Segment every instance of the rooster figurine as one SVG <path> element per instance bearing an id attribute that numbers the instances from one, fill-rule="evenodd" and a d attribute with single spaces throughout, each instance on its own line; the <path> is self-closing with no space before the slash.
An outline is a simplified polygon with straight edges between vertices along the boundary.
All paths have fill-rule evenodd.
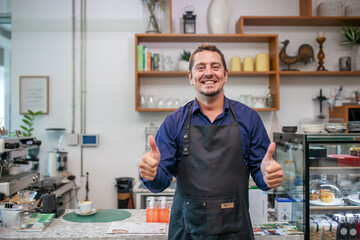
<path id="1" fill-rule="evenodd" d="M 300 62 L 304 63 L 305 65 L 312 62 L 313 61 L 315 61 L 313 48 L 308 44 L 304 44 L 299 47 L 298 54 L 297 56 L 291 56 L 287 55 L 286 50 L 286 48 L 290 41 L 288 40 L 283 41 L 285 42 L 280 42 L 284 45 L 279 54 L 279 59 L 280 57 L 281 62 L 288 65 L 288 69 L 282 69 L 288 71 L 289 71 L 293 70 L 298 71 L 298 69 L 290 69 L 290 65 L 295 63 Z"/>

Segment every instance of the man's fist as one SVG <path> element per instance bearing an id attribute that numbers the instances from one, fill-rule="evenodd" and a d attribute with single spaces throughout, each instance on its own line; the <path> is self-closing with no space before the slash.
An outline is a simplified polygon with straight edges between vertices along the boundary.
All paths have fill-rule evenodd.
<path id="1" fill-rule="evenodd" d="M 261 169 L 263 176 L 263 178 L 265 182 L 269 188 L 274 188 L 280 186 L 282 182 L 283 173 L 282 168 L 282 166 L 273 159 L 273 155 L 275 151 L 276 146 L 275 143 L 271 143 L 269 146 L 266 154 L 262 161 L 261 165 Z"/>
<path id="2" fill-rule="evenodd" d="M 154 179 L 156 175 L 158 166 L 160 159 L 160 153 L 158 148 L 157 147 L 156 142 L 153 136 L 149 136 L 148 139 L 149 144 L 151 148 L 151 150 L 144 155 L 143 155 L 142 159 L 139 164 L 140 174 L 141 177 L 149 181 L 155 180 Z"/>

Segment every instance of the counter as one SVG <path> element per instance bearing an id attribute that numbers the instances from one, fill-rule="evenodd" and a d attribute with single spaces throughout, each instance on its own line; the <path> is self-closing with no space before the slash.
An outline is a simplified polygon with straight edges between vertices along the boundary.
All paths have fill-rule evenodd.
<path id="1" fill-rule="evenodd" d="M 116 239 L 137 240 L 141 239 L 152 240 L 163 240 L 168 239 L 166 235 L 159 236 L 159 235 L 154 236 L 148 235 L 130 235 L 108 234 L 106 233 L 111 223 L 84 223 L 68 222 L 61 217 L 56 219 L 53 219 L 49 226 L 42 232 L 19 232 L 13 229 L 9 229 L 4 227 L 0 227 L 0 239 L 74 239 L 79 240 L 92 238 L 99 239 Z M 145 222 L 146 216 L 146 210 L 129 209 L 125 210 L 131 213 L 131 217 L 122 221 L 137 222 Z M 295 236 L 255 236 L 255 240 L 304 240 L 303 235 L 297 235 Z M 65 214 L 75 210 L 66 209 Z"/>

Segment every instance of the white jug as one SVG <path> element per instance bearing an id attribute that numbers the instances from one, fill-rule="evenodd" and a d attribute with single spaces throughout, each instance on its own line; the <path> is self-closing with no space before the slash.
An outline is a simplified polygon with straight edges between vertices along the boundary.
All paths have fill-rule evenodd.
<path id="1" fill-rule="evenodd" d="M 12 208 L 5 208 L 4 205 L 1 205 L 1 219 L 2 225 L 6 227 L 11 228 L 19 227 L 20 225 L 20 214 L 22 210 L 22 206 L 15 206 Z"/>

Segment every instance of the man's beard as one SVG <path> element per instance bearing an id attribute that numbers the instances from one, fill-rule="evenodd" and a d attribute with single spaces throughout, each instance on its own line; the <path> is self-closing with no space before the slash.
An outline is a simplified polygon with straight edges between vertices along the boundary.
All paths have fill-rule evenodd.
<path id="1" fill-rule="evenodd" d="M 223 89 L 222 87 L 221 89 L 219 89 L 216 91 L 210 92 L 206 92 L 200 91 L 200 95 L 201 94 L 205 96 L 211 97 L 216 95 L 220 93 Z"/>

